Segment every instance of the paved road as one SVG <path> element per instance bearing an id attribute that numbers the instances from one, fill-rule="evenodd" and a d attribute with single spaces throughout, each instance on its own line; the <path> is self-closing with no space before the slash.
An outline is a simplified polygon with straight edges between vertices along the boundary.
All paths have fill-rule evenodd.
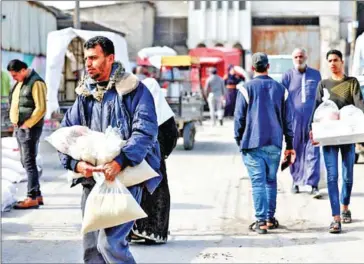
<path id="1" fill-rule="evenodd" d="M 191 151 L 183 151 L 182 141 L 167 162 L 172 200 L 172 205 L 170 229 L 171 235 L 168 244 L 159 246 L 149 246 L 133 245 L 132 250 L 138 263 L 214 263 L 273 262 L 278 263 L 320 262 L 335 263 L 352 262 L 363 263 L 364 258 L 361 254 L 364 247 L 364 165 L 360 164 L 355 166 L 355 180 L 352 200 L 353 224 L 343 226 L 344 232 L 339 235 L 332 235 L 326 231 L 331 220 L 329 202 L 326 194 L 322 200 L 314 200 L 306 193 L 295 195 L 290 193 L 291 180 L 289 175 L 285 173 L 279 175 L 279 188 L 277 217 L 281 223 L 281 228 L 263 237 L 248 231 L 248 225 L 254 220 L 253 215 L 250 182 L 232 137 L 232 123 L 228 122 L 222 127 L 212 128 L 207 121 L 203 127 L 199 127 L 195 149 Z M 69 189 L 64 173 L 59 167 L 56 155 L 48 146 L 42 144 L 42 150 L 47 169 L 42 184 L 46 204 L 41 210 L 13 211 L 3 214 L 2 225 L 2 263 L 82 263 L 82 255 L 80 232 L 80 187 Z M 19 185 L 19 199 L 25 191 L 25 183 Z"/>

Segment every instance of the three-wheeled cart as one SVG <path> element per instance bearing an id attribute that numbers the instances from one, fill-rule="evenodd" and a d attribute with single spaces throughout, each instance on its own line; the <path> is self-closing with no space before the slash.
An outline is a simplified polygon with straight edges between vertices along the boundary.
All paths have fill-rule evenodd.
<path id="1" fill-rule="evenodd" d="M 175 118 L 178 128 L 180 137 L 183 137 L 183 145 L 185 150 L 192 150 L 195 142 L 196 126 L 197 122 L 202 123 L 203 117 L 203 109 L 204 101 L 201 88 L 200 79 L 200 65 L 198 59 L 190 56 L 179 55 L 177 56 L 165 56 L 161 57 L 161 65 L 159 75 L 157 79 L 160 85 L 166 94 L 166 99 L 175 114 Z"/>

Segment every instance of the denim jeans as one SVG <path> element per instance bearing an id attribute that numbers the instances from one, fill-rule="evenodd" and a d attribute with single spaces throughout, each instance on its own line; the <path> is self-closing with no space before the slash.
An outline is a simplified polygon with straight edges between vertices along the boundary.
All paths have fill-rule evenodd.
<path id="1" fill-rule="evenodd" d="M 109 263 L 119 263 L 132 264 L 136 263 L 129 249 L 129 246 L 127 241 L 127 237 L 131 230 L 134 224 L 134 221 L 121 225 L 92 232 L 86 233 L 83 237 L 83 244 L 84 252 L 83 256 L 85 264 L 94 263 L 100 264 Z M 84 185 L 81 203 L 82 215 L 83 216 L 87 198 L 93 187 L 93 185 Z M 138 186 L 127 188 L 139 204 L 142 196 L 142 187 Z"/>
<path id="2" fill-rule="evenodd" d="M 331 146 L 323 146 L 323 152 L 327 174 L 327 181 L 328 191 L 332 212 L 332 216 L 340 215 L 340 204 L 339 200 L 338 179 L 339 172 L 338 169 L 338 154 L 340 149 L 342 157 L 342 181 L 341 200 L 341 204 L 346 205 L 350 205 L 350 199 L 353 183 L 353 174 L 355 159 L 355 147 L 354 143 L 349 145 Z"/>
<path id="3" fill-rule="evenodd" d="M 27 174 L 28 179 L 27 192 L 27 196 L 35 199 L 36 197 L 41 195 L 40 189 L 39 178 L 39 174 L 36 163 L 36 159 L 38 150 L 40 137 L 42 132 L 42 127 L 33 127 L 29 129 L 25 129 L 17 128 L 15 133 L 20 151 L 21 158 L 21 162 Z"/>
<path id="4" fill-rule="evenodd" d="M 264 146 L 259 148 L 247 150 L 243 150 L 243 160 L 248 171 L 249 176 L 251 180 L 253 193 L 253 198 L 255 210 L 255 216 L 258 221 L 264 221 L 273 217 L 274 217 L 276 209 L 277 189 L 277 171 L 279 167 L 281 154 L 281 148 L 271 145 L 269 146 Z"/>

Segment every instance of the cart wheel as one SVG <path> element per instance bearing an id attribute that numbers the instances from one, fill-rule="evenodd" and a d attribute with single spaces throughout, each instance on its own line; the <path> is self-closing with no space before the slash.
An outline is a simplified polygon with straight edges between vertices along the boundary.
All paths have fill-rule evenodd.
<path id="1" fill-rule="evenodd" d="M 355 163 L 358 163 L 359 157 L 360 156 L 357 152 L 355 155 Z"/>
<path id="2" fill-rule="evenodd" d="M 183 130 L 183 137 L 184 143 L 183 141 L 184 149 L 187 150 L 192 150 L 194 146 L 196 129 L 195 130 L 195 126 L 193 122 L 186 124 Z"/>

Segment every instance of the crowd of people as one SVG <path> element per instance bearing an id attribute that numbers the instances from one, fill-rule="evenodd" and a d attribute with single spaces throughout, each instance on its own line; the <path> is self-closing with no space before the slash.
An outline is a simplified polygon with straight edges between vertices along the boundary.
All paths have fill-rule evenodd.
<path id="1" fill-rule="evenodd" d="M 166 243 L 168 239 L 170 200 L 166 160 L 176 146 L 178 131 L 173 113 L 166 101 L 157 81 L 149 76 L 139 67 L 134 74 L 127 73 L 121 63 L 115 60 L 114 43 L 105 37 L 98 36 L 85 41 L 84 48 L 86 73 L 76 90 L 77 98 L 62 120 L 61 127 L 83 125 L 94 131 L 105 132 L 108 126 L 117 127 L 126 144 L 115 159 L 100 168 L 81 160 L 76 160 L 63 153 L 59 153 L 61 163 L 65 169 L 80 173 L 84 177 L 73 180 L 71 187 L 81 184 L 83 188 L 81 208 L 83 215 L 87 198 L 96 183 L 92 176 L 94 172 L 103 171 L 106 180 L 113 181 L 118 173 L 128 166 L 134 166 L 145 160 L 160 175 L 141 184 L 127 188 L 147 214 L 148 218 L 85 234 L 83 238 L 83 258 L 85 263 L 136 263 L 129 249 L 129 242 L 151 244 Z M 281 84 L 269 77 L 269 60 L 265 53 L 257 53 L 252 56 L 254 79 L 239 86 L 245 79 L 236 73 L 233 66 L 229 67 L 227 75 L 222 79 L 213 67 L 203 89 L 209 104 L 212 123 L 216 122 L 215 113 L 221 125 L 224 116 L 234 116 L 235 140 L 241 151 L 243 160 L 251 179 L 256 220 L 249 228 L 263 235 L 270 229 L 279 228 L 279 222 L 275 217 L 277 194 L 277 177 L 283 146 L 285 158 L 290 164 L 294 192 L 299 193 L 301 185 L 311 185 L 313 197 L 320 198 L 318 187 L 320 176 L 320 152 L 313 141 L 311 130 L 312 116 L 322 99 L 323 89 L 327 89 L 333 101 L 341 108 L 351 103 L 364 111 L 363 97 L 357 80 L 343 73 L 343 59 L 340 51 L 332 50 L 327 53 L 327 60 L 333 76 L 322 81 L 320 72 L 306 65 L 307 55 L 305 49 L 294 49 L 293 54 L 294 67 L 283 75 Z M 16 83 L 10 94 L 10 117 L 21 152 L 22 162 L 28 176 L 28 197 L 15 205 L 15 209 L 35 209 L 44 204 L 40 188 L 36 157 L 45 114 L 47 88 L 42 78 L 22 61 L 14 60 L 9 63 L 7 68 Z M 327 172 L 328 191 L 334 219 L 330 226 L 330 233 L 341 232 L 341 223 L 351 223 L 350 198 L 353 181 L 354 145 L 324 146 L 323 151 Z M 337 158 L 341 150 L 344 170 L 341 205 L 340 209 L 338 186 L 338 167 Z"/>
<path id="2" fill-rule="evenodd" d="M 242 153 L 244 163 L 248 170 L 252 184 L 256 221 L 249 227 L 260 234 L 266 234 L 268 229 L 279 228 L 279 222 L 275 217 L 277 194 L 277 172 L 279 168 L 283 137 L 285 138 L 285 147 L 284 156 L 290 167 L 293 183 L 293 193 L 300 193 L 300 186 L 308 185 L 312 187 L 311 194 L 316 198 L 322 197 L 317 187 L 320 180 L 320 149 L 314 146 L 319 144 L 313 140 L 312 127 L 313 116 L 317 108 L 323 102 L 324 90 L 328 93 L 330 99 L 340 109 L 351 104 L 364 111 L 364 103 L 358 79 L 344 75 L 344 63 L 342 53 L 338 50 L 329 50 L 325 56 L 332 75 L 326 79 L 321 79 L 320 72 L 307 66 L 307 52 L 303 49 L 295 49 L 292 54 L 294 67 L 283 75 L 281 84 L 269 77 L 269 63 L 268 56 L 263 53 L 257 53 L 252 56 L 254 75 L 253 80 L 240 86 L 237 98 L 234 119 L 235 139 Z M 344 145 L 323 146 L 323 154 L 327 175 L 327 184 L 333 219 L 329 226 L 329 233 L 341 233 L 341 223 L 352 223 L 352 214 L 349 209 L 350 199 L 353 183 L 353 177 L 355 154 L 355 147 L 353 143 Z M 338 185 L 338 160 L 339 150 L 342 156 L 343 180 L 340 200 Z"/>

